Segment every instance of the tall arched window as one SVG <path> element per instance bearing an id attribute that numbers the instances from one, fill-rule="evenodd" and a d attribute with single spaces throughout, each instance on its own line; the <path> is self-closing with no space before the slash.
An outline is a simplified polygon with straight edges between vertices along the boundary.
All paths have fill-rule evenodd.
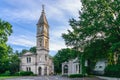
<path id="1" fill-rule="evenodd" d="M 38 74 L 41 75 L 42 73 L 42 68 L 40 66 L 38 69 Z"/>
<path id="2" fill-rule="evenodd" d="M 45 67 L 44 72 L 45 75 L 47 75 L 47 67 Z"/>
<path id="3" fill-rule="evenodd" d="M 39 39 L 40 46 L 42 46 L 42 38 Z"/>
<path id="4" fill-rule="evenodd" d="M 31 57 L 27 57 L 27 63 L 31 63 Z"/>
<path id="5" fill-rule="evenodd" d="M 64 68 L 64 73 L 68 73 L 68 65 L 64 65 L 63 70 Z"/>
<path id="6" fill-rule="evenodd" d="M 47 55 L 45 55 L 45 61 L 47 61 Z"/>

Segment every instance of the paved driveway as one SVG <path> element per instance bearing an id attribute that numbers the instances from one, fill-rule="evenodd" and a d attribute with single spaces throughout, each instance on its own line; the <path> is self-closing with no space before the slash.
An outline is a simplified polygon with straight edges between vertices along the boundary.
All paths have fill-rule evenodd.
<path id="1" fill-rule="evenodd" d="M 36 76 L 38 77 L 34 76 L 32 77 L 22 77 L 10 79 L 4 79 L 7 80 L 101 80 L 103 79 L 95 78 L 83 78 L 85 79 L 81 78 L 70 78 L 58 76 Z"/>

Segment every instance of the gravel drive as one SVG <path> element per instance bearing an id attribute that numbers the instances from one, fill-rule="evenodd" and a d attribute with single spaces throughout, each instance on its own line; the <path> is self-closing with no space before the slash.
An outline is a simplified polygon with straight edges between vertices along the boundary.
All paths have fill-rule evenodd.
<path id="1" fill-rule="evenodd" d="M 33 76 L 29 77 L 25 76 L 27 77 L 20 77 L 16 78 L 6 79 L 4 80 L 102 80 L 104 79 L 95 78 L 97 77 L 91 78 L 70 78 L 58 76 Z"/>

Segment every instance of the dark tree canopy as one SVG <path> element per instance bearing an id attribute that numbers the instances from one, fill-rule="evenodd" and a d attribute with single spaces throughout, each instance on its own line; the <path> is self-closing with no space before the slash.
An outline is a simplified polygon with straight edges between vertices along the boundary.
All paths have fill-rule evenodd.
<path id="1" fill-rule="evenodd" d="M 36 53 L 36 46 L 32 47 L 28 50 L 31 51 L 29 52 Z"/>
<path id="2" fill-rule="evenodd" d="M 56 55 L 55 55 L 53 59 L 54 63 L 55 72 L 57 73 L 61 73 L 61 67 L 62 63 L 71 59 L 73 59 L 77 57 L 78 55 L 79 57 L 79 53 L 75 50 L 67 48 L 66 49 L 62 49 L 58 51 Z"/>
<path id="3" fill-rule="evenodd" d="M 119 12 L 120 5 L 120 1 L 118 0 L 81 0 L 82 4 L 82 8 L 80 13 L 79 20 L 71 19 L 70 22 L 70 26 L 71 26 L 73 30 L 72 31 L 68 30 L 68 34 L 63 34 L 63 37 L 65 41 L 66 45 L 76 47 L 84 50 L 84 53 L 88 54 L 87 57 L 96 56 L 101 56 L 101 54 L 104 54 L 104 56 L 100 57 L 99 58 L 106 58 L 106 54 L 107 55 L 110 55 L 115 53 L 119 54 L 120 50 L 120 44 L 119 46 L 120 40 L 120 10 Z M 94 57 L 92 58 L 99 59 L 97 58 L 99 57 Z M 110 56 L 107 56 L 108 57 Z"/>

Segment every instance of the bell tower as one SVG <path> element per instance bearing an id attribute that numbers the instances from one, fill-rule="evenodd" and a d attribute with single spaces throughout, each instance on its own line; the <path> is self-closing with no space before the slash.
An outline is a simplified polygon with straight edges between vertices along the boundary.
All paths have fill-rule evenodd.
<path id="1" fill-rule="evenodd" d="M 49 51 L 49 27 L 45 14 L 44 9 L 44 5 L 42 5 L 42 12 L 37 24 L 37 49 L 38 51 L 42 50 Z M 39 54 L 39 53 L 38 52 L 38 54 Z"/>
<path id="2" fill-rule="evenodd" d="M 36 72 L 37 70 L 37 74 L 42 75 L 49 75 L 49 68 L 48 64 L 49 58 L 48 53 L 49 55 L 49 27 L 46 16 L 45 17 L 44 5 L 42 5 L 42 10 L 41 15 L 38 21 L 37 26 L 37 37 L 36 35 L 37 41 L 37 46 L 36 44 L 37 47 L 36 48 L 37 52 L 36 50 L 37 55 L 36 62 L 37 68 Z"/>
<path id="3" fill-rule="evenodd" d="M 36 35 L 36 52 L 35 54 L 30 52 L 27 52 L 23 55 L 22 55 L 20 59 L 21 59 L 21 66 L 20 64 L 21 70 L 26 71 L 31 71 L 35 74 L 43 76 L 45 75 L 49 75 L 54 73 L 54 65 L 52 59 L 52 58 L 53 57 L 49 56 L 49 24 L 48 24 L 46 16 L 45 17 L 44 5 L 42 5 L 42 9 L 40 17 L 36 25 L 37 29 L 36 32 L 37 30 Z"/>

